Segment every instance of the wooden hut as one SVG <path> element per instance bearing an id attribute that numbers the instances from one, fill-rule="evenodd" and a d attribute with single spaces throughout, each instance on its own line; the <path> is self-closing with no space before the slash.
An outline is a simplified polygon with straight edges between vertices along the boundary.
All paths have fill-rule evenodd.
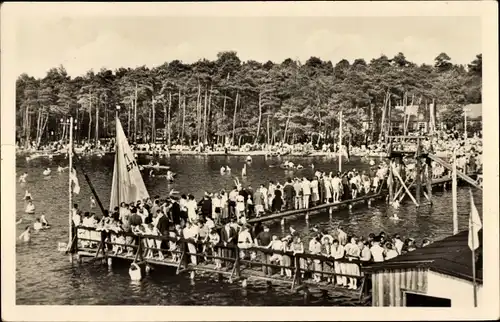
<path id="1" fill-rule="evenodd" d="M 384 262 L 372 264 L 366 268 L 366 272 L 371 275 L 372 291 L 372 306 L 417 306 L 440 307 L 474 307 L 474 296 L 472 268 L 472 253 L 468 245 L 468 231 L 464 231 L 457 234 Z M 482 246 L 475 250 L 476 260 L 476 269 L 477 301 L 479 307 L 481 305 L 482 291 Z M 481 230 L 479 236 L 482 241 Z"/>

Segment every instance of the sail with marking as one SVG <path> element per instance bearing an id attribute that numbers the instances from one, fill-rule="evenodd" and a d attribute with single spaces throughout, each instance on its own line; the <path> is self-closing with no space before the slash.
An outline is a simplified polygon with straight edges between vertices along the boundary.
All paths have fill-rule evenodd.
<path id="1" fill-rule="evenodd" d="M 118 118 L 116 118 L 116 127 L 115 158 L 111 193 L 110 204 L 110 209 L 111 211 L 122 202 L 135 204 L 138 200 L 142 200 L 145 198 L 149 198 L 149 194 L 145 186 L 144 182 L 133 153 L 129 145 L 121 124 Z"/>

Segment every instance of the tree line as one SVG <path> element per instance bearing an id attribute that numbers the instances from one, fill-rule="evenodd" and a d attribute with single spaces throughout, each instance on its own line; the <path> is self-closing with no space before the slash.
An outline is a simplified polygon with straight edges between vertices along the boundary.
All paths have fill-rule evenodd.
<path id="1" fill-rule="evenodd" d="M 263 63 L 251 60 L 242 62 L 235 51 L 219 52 L 215 61 L 203 59 L 191 64 L 175 60 L 153 68 L 142 66 L 136 68 L 102 69 L 98 72 L 89 71 L 83 76 L 70 78 L 63 66 L 50 69 L 44 78 L 38 79 L 22 73 L 16 81 L 16 138 L 22 143 L 67 139 L 68 131 L 64 121 L 71 115 L 76 119 L 75 140 L 96 140 L 114 136 L 116 106 L 120 106 L 118 114 L 127 135 L 132 142 L 152 142 L 164 140 L 170 144 L 199 142 L 218 143 L 228 140 L 234 144 L 249 143 L 285 143 L 332 141 L 338 136 L 340 110 L 343 116 L 343 135 L 352 139 L 377 140 L 386 132 L 385 123 L 396 106 L 417 105 L 425 115 L 431 102 L 450 127 L 461 121 L 461 107 L 467 104 L 481 102 L 482 71 L 482 55 L 478 54 L 468 65 L 453 64 L 448 54 L 442 53 L 435 58 L 433 65 L 425 64 L 418 65 L 408 60 L 402 52 L 391 58 L 384 55 L 367 62 L 363 59 L 355 59 L 352 64 L 344 58 L 335 64 L 313 56 L 304 63 L 289 58 L 280 63 L 268 62 Z"/>

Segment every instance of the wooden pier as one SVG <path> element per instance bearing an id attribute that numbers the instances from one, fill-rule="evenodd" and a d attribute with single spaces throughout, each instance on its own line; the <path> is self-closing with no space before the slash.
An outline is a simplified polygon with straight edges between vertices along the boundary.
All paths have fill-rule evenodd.
<path id="1" fill-rule="evenodd" d="M 140 235 L 135 235 L 131 233 L 100 232 L 102 238 L 91 238 L 90 232 L 96 232 L 95 228 L 84 227 L 80 226 L 71 246 L 80 264 L 86 259 L 93 262 L 98 261 L 106 262 L 110 266 L 115 264 L 113 260 L 139 264 L 141 271 L 148 272 L 150 268 L 161 266 L 175 268 L 176 274 L 189 273 L 191 278 L 198 272 L 217 276 L 219 281 L 225 278 L 231 283 L 241 282 L 242 286 L 246 287 L 248 281 L 254 280 L 265 281 L 269 285 L 276 284 L 289 285 L 292 292 L 303 292 L 305 298 L 311 295 L 311 291 L 319 291 L 325 296 L 342 296 L 359 304 L 360 300 L 365 304 L 367 293 L 362 261 L 356 260 L 341 259 L 335 260 L 331 257 L 302 253 L 285 252 L 259 247 L 252 247 L 245 249 L 240 249 L 235 245 L 216 245 L 213 251 L 192 253 L 188 251 L 188 244 L 195 245 L 197 249 L 204 244 L 187 239 L 164 236 Z M 360 275 L 352 275 L 321 270 L 313 270 L 310 265 L 315 261 L 334 268 L 335 262 L 354 264 L 360 266 Z M 357 289 L 350 289 L 336 285 L 336 276 L 358 279 Z M 179 246 L 176 251 L 147 246 L 147 240 L 154 240 L 158 243 L 173 241 Z M 270 263 L 270 257 L 277 254 L 290 257 L 291 266 Z M 108 234 L 126 237 L 133 243 L 114 243 L 102 237 Z M 334 279 L 332 284 L 325 281 L 317 282 L 312 279 L 312 274 L 320 274 L 323 278 L 330 277 Z M 219 260 L 224 267 L 217 270 L 214 261 Z M 123 252 L 117 253 L 107 247 L 122 248 Z M 289 277 L 280 273 L 281 269 L 290 271 Z M 155 257 L 144 256 L 151 250 L 155 253 Z M 160 250 L 164 256 L 163 260 L 158 257 Z M 257 256 L 253 259 L 249 256 L 253 252 Z M 195 256 L 198 263 L 192 263 Z M 245 257 L 240 257 L 243 250 Z"/>
<path id="2" fill-rule="evenodd" d="M 353 199 L 346 200 L 335 203 L 327 203 L 318 205 L 310 208 L 304 209 L 289 210 L 281 212 L 277 212 L 259 217 L 251 218 L 247 222 L 251 224 L 267 222 L 272 224 L 280 221 L 283 225 L 285 219 L 292 220 L 305 216 L 307 220 L 311 215 L 328 212 L 330 215 L 344 208 L 348 208 L 351 209 L 357 206 L 365 205 L 371 206 L 373 202 L 383 200 L 385 201 L 389 195 L 389 191 L 386 186 L 385 182 L 379 186 L 378 191 Z M 452 179 L 450 175 L 439 179 L 431 179 L 431 189 L 440 187 L 445 191 L 447 186 L 451 184 Z M 417 187 L 414 182 L 406 187 L 409 189 L 414 189 Z M 428 179 L 423 181 L 423 185 L 427 183 Z M 396 196 L 400 196 L 401 190 L 400 193 L 396 193 Z M 470 174 L 469 177 L 476 175 L 474 174 Z"/>

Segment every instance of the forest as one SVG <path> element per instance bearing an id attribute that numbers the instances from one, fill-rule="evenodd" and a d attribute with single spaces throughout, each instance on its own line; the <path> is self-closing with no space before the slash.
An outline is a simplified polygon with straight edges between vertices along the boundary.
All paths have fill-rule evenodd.
<path id="1" fill-rule="evenodd" d="M 44 78 L 38 79 L 22 73 L 16 81 L 16 138 L 19 143 L 55 141 L 68 138 L 66 120 L 71 114 L 76 120 L 74 133 L 76 141 L 105 139 L 114 136 L 116 110 L 130 142 L 156 142 L 163 140 L 169 144 L 191 144 L 195 142 L 221 143 L 227 140 L 232 144 L 251 143 L 286 143 L 332 141 L 338 136 L 340 110 L 343 117 L 343 135 L 377 141 L 382 132 L 387 111 L 396 106 L 418 105 L 422 113 L 427 113 L 432 102 L 443 121 L 451 128 L 462 121 L 462 106 L 481 102 L 482 72 L 482 54 L 477 54 L 468 65 L 455 65 L 446 53 L 439 53 L 432 64 L 414 64 L 401 52 L 390 58 L 384 55 L 367 62 L 363 59 L 355 59 L 352 63 L 344 58 L 335 64 L 313 56 L 303 63 L 289 58 L 280 63 L 270 62 L 242 61 L 234 51 L 219 52 L 215 61 L 203 59 L 191 64 L 176 60 L 151 68 L 144 66 L 111 70 L 103 68 L 97 73 L 91 70 L 84 75 L 71 78 L 63 66 L 50 69 Z"/>

